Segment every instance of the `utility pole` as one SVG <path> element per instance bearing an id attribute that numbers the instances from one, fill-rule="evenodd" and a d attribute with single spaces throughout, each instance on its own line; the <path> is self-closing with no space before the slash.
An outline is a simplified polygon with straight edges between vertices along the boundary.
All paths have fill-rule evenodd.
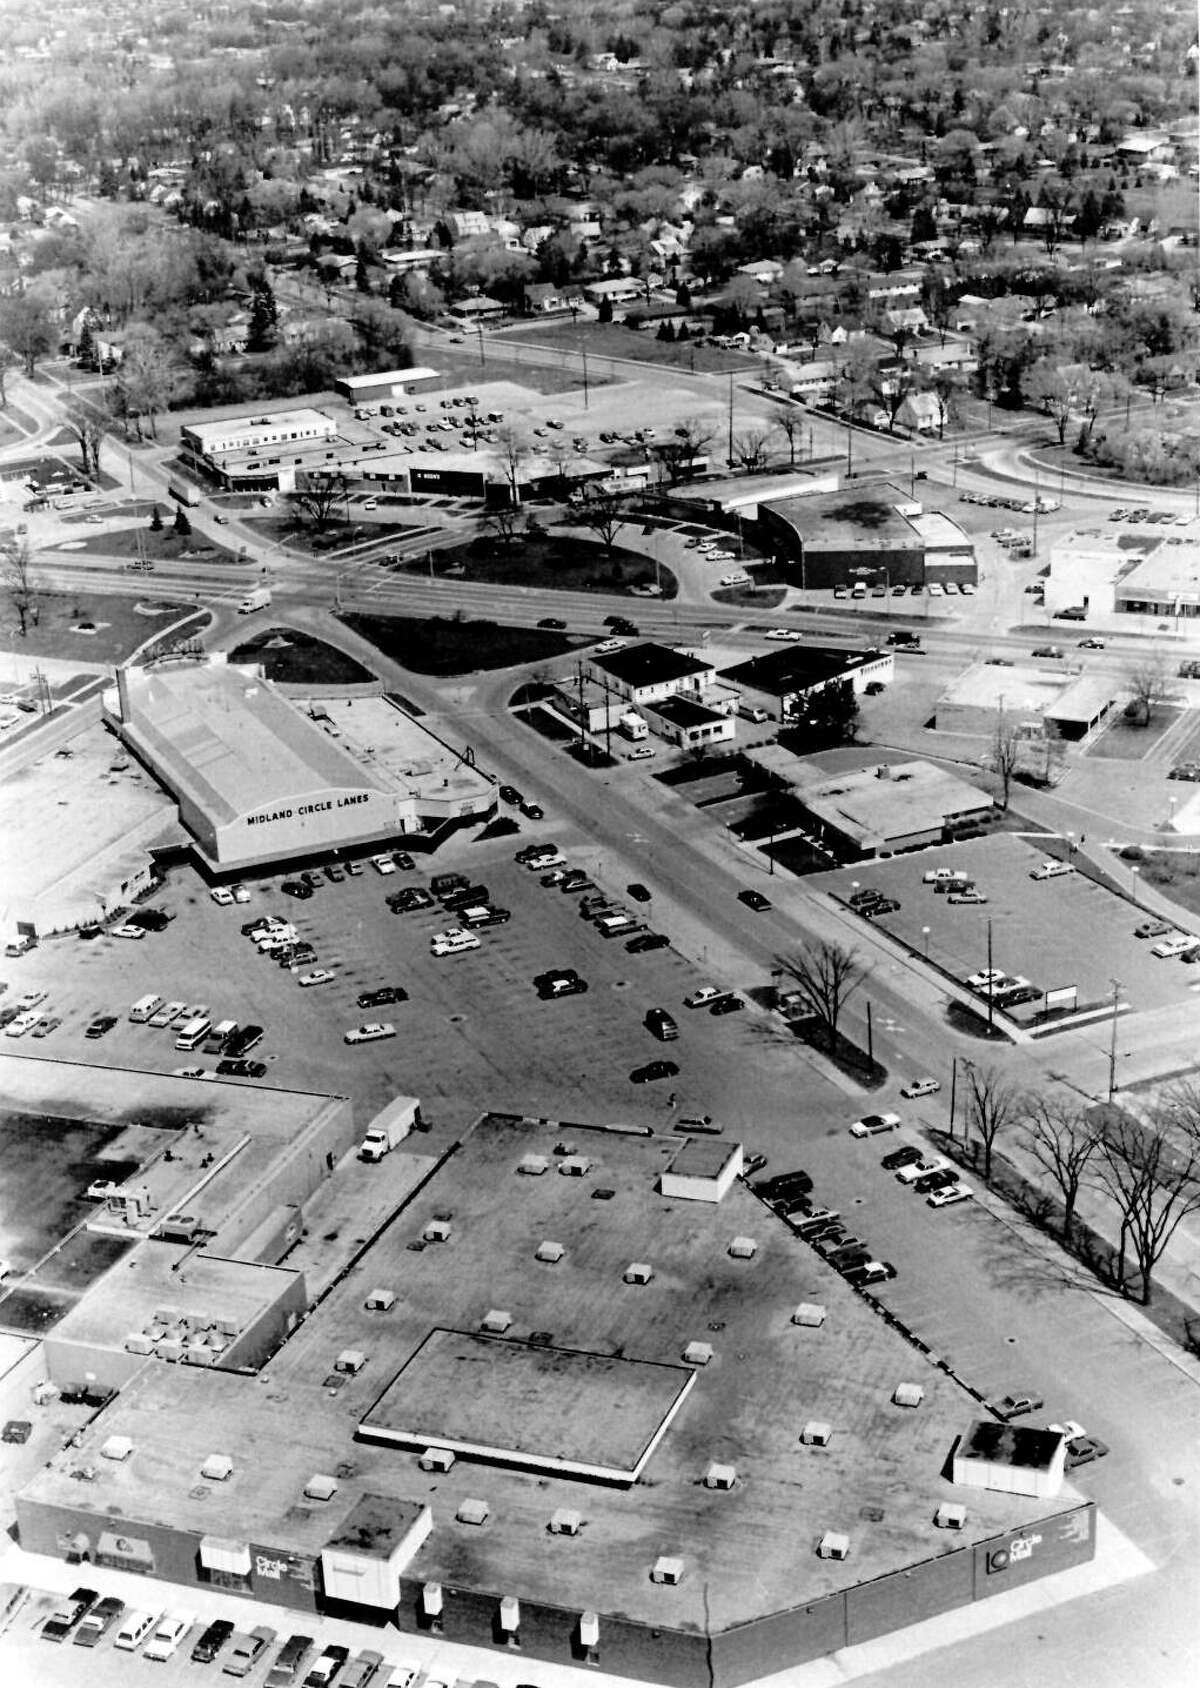
<path id="1" fill-rule="evenodd" d="M 734 406 L 734 390 L 733 373 L 731 370 L 729 375 L 728 398 L 727 454 L 727 463 L 733 463 L 733 428 Z"/>
<path id="2" fill-rule="evenodd" d="M 589 392 L 587 362 L 587 357 L 586 350 L 581 347 L 582 373 L 584 406 L 586 411 L 589 404 Z"/>
<path id="3" fill-rule="evenodd" d="M 868 1047 L 867 1051 L 869 1063 L 873 1064 L 874 1059 L 873 1052 L 873 1027 L 872 1004 L 868 998 L 866 1006 L 867 1041 Z"/>
<path id="4" fill-rule="evenodd" d="M 1112 990 L 1112 1016 L 1109 1055 L 1108 1086 L 1107 1100 L 1111 1103 L 1117 1088 L 1116 1081 L 1117 1033 L 1117 1021 L 1119 1001 L 1120 981 L 1114 978 L 1111 980 Z"/>
<path id="5" fill-rule="evenodd" d="M 988 982 L 988 1037 L 994 1036 L 994 983 L 992 978 L 993 968 L 993 927 L 991 917 L 987 922 L 987 960 Z"/>

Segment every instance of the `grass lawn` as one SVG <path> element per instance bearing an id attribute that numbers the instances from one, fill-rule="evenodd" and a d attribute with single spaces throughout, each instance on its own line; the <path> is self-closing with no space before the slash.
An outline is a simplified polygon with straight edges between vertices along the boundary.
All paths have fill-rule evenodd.
<path id="1" fill-rule="evenodd" d="M 223 563 L 237 563 L 239 558 L 236 550 L 210 543 L 194 534 L 182 535 L 175 532 L 170 519 L 164 518 L 162 531 L 153 531 L 148 520 L 139 526 L 97 533 L 94 526 L 76 523 L 79 531 L 69 542 L 71 552 L 133 558 L 143 556 L 152 561 L 171 561 L 186 558 Z"/>
<path id="2" fill-rule="evenodd" d="M 232 651 L 229 656 L 229 662 L 262 662 L 267 680 L 295 684 L 336 685 L 356 684 L 373 681 L 376 677 L 351 656 L 308 634 L 288 629 L 274 628 L 260 633 Z"/>
<path id="3" fill-rule="evenodd" d="M 540 345 L 561 346 L 564 351 L 578 353 L 581 348 L 590 355 L 657 363 L 703 373 L 741 372 L 760 369 L 759 361 L 739 352 L 733 352 L 690 341 L 657 341 L 654 332 L 635 331 L 620 324 L 562 322 L 533 324 L 509 332 L 508 338 L 527 339 Z M 579 372 L 572 361 L 570 386 L 579 385 Z M 522 366 L 520 379 L 526 380 L 526 369 Z M 594 373 L 589 367 L 589 383 Z"/>
<path id="4" fill-rule="evenodd" d="M 1178 851 L 1156 851 L 1142 849 L 1135 858 L 1131 852 L 1122 852 L 1126 860 L 1136 860 L 1140 865 L 1140 880 L 1152 885 L 1190 914 L 1200 914 L 1200 855 Z"/>
<path id="5" fill-rule="evenodd" d="M 379 649 L 386 657 L 413 672 L 441 677 L 545 661 L 572 651 L 583 642 L 556 631 L 508 626 L 490 621 L 433 617 L 428 619 L 350 614 L 341 617 L 343 623 Z"/>
<path id="6" fill-rule="evenodd" d="M 177 600 L 161 600 L 150 596 L 125 598 L 101 594 L 91 596 L 83 590 L 69 594 L 46 594 L 39 598 L 40 616 L 38 626 L 30 626 L 24 638 L 19 632 L 15 616 L 7 605 L 0 614 L 0 649 L 29 656 L 74 659 L 87 662 L 114 663 L 124 660 L 159 629 L 169 625 L 192 607 Z M 194 612 L 195 627 L 182 629 L 180 638 L 208 623 L 208 612 Z M 71 631 L 91 625 L 95 631 Z"/>
<path id="7" fill-rule="evenodd" d="M 433 555 L 434 572 L 477 581 L 573 591 L 627 592 L 631 586 L 655 583 L 655 565 L 642 555 L 615 547 L 608 553 L 596 539 L 546 535 L 508 544 L 485 536 L 460 547 L 439 551 Z M 664 600 L 674 598 L 678 589 L 675 577 L 667 567 L 658 570 Z M 428 574 L 428 559 L 413 559 L 408 565 L 408 572 Z"/>
<path id="8" fill-rule="evenodd" d="M 1143 726 L 1127 720 L 1119 712 L 1111 717 L 1103 732 L 1088 748 L 1086 753 L 1089 757 L 1099 759 L 1142 760 L 1151 753 L 1158 742 L 1177 722 L 1183 711 L 1173 707 L 1158 707 L 1149 726 Z"/>

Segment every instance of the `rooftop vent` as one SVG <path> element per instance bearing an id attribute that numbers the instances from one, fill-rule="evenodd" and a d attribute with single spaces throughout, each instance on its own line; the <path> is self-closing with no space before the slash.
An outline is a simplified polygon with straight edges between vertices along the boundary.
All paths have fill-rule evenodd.
<path id="1" fill-rule="evenodd" d="M 916 1408 L 921 1404 L 925 1392 L 923 1387 L 915 1383 L 901 1382 L 895 1388 L 891 1397 L 893 1404 L 908 1408 Z"/>
<path id="2" fill-rule="evenodd" d="M 711 1344 L 699 1341 L 693 1341 L 688 1344 L 683 1353 L 682 1357 L 685 1362 L 697 1366 L 705 1366 L 711 1361 L 714 1352 Z"/>
<path id="3" fill-rule="evenodd" d="M 211 1366 L 215 1357 L 213 1350 L 205 1343 L 191 1343 L 186 1348 L 183 1354 L 183 1363 L 194 1366 Z"/>
<path id="4" fill-rule="evenodd" d="M 822 1558 L 844 1560 L 848 1558 L 850 1549 L 849 1537 L 842 1532 L 825 1531 L 817 1545 L 817 1555 Z"/>
<path id="5" fill-rule="evenodd" d="M 364 1304 L 365 1310 L 372 1312 L 389 1312 L 394 1305 L 396 1300 L 394 1292 L 385 1288 L 376 1288 L 371 1291 L 366 1298 Z"/>
<path id="6" fill-rule="evenodd" d="M 118 1435 L 113 1435 L 106 1440 L 100 1450 L 101 1456 L 112 1461 L 122 1462 L 128 1459 L 133 1452 L 134 1444 L 130 1438 Z"/>
<path id="7" fill-rule="evenodd" d="M 579 1534 L 582 1526 L 582 1517 L 578 1511 L 567 1508 L 558 1508 L 553 1513 L 548 1526 L 550 1533 L 558 1535 L 567 1535 L 574 1536 Z"/>
<path id="8" fill-rule="evenodd" d="M 803 1444 L 812 1446 L 823 1447 L 827 1446 L 831 1440 L 832 1430 L 831 1425 L 825 1421 L 810 1420 L 803 1427 L 800 1439 Z"/>
<path id="9" fill-rule="evenodd" d="M 660 1556 L 656 1561 L 650 1573 L 650 1581 L 665 1585 L 677 1585 L 681 1582 L 684 1572 L 684 1561 L 680 1557 Z"/>
<path id="10" fill-rule="evenodd" d="M 481 1526 L 485 1524 L 490 1514 L 490 1507 L 488 1503 L 481 1499 L 467 1497 L 460 1502 L 456 1514 L 457 1521 L 474 1526 Z"/>
<path id="11" fill-rule="evenodd" d="M 153 1352 L 154 1344 L 150 1337 L 143 1333 L 132 1333 L 126 1337 L 124 1344 L 125 1351 L 135 1354 L 145 1356 Z"/>
<path id="12" fill-rule="evenodd" d="M 443 1610 L 443 1595 L 442 1584 L 435 1582 L 426 1582 L 422 1589 L 422 1607 L 426 1616 L 430 1618 L 437 1618 Z"/>
<path id="13" fill-rule="evenodd" d="M 942 1529 L 960 1530 L 965 1527 L 967 1513 L 964 1504 L 944 1502 L 938 1506 L 934 1519 L 935 1526 Z"/>
<path id="14" fill-rule="evenodd" d="M 331 1500 L 338 1490 L 338 1484 L 334 1478 L 326 1474 L 317 1473 L 310 1477 L 304 1487 L 303 1493 L 306 1498 L 314 1500 L 325 1501 Z"/>
<path id="15" fill-rule="evenodd" d="M 519 1173 L 530 1176 L 540 1176 L 546 1173 L 549 1167 L 549 1161 L 547 1157 L 535 1154 L 526 1154 L 521 1160 L 517 1169 Z"/>
<path id="16" fill-rule="evenodd" d="M 232 1460 L 227 1455 L 215 1453 L 206 1457 L 200 1469 L 200 1475 L 207 1480 L 223 1482 L 230 1477 L 234 1468 Z"/>
<path id="17" fill-rule="evenodd" d="M 560 1175 L 574 1177 L 584 1177 L 590 1169 L 590 1163 L 586 1157 L 574 1154 L 561 1159 L 558 1168 Z"/>
<path id="18" fill-rule="evenodd" d="M 449 1449 L 437 1447 L 430 1447 L 423 1452 L 418 1461 L 420 1468 L 427 1471 L 449 1471 L 455 1463 L 455 1454 Z"/>
<path id="19" fill-rule="evenodd" d="M 427 1242 L 444 1242 L 448 1240 L 451 1234 L 451 1226 L 449 1222 L 444 1220 L 433 1219 L 426 1224 L 422 1234 L 423 1240 Z"/>
<path id="20" fill-rule="evenodd" d="M 334 1363 L 334 1371 L 356 1376 L 367 1364 L 367 1355 L 361 1351 L 351 1349 L 347 1349 L 340 1352 Z"/>
<path id="21" fill-rule="evenodd" d="M 585 1611 L 580 1614 L 579 1627 L 579 1638 L 581 1646 L 590 1649 L 598 1648 L 600 1635 L 598 1614 L 593 1611 Z"/>
<path id="22" fill-rule="evenodd" d="M 543 1263 L 558 1263 L 564 1256 L 566 1251 L 564 1245 L 554 1241 L 544 1240 L 535 1251 L 535 1259 Z"/>
<path id="23" fill-rule="evenodd" d="M 492 1334 L 503 1334 L 512 1326 L 513 1320 L 512 1314 L 505 1310 L 491 1309 L 485 1316 L 481 1323 L 481 1329 Z"/>
<path id="24" fill-rule="evenodd" d="M 653 1276 L 653 1268 L 649 1263 L 639 1262 L 633 1262 L 626 1268 L 623 1279 L 626 1284 L 641 1285 L 648 1284 Z"/>
<path id="25" fill-rule="evenodd" d="M 751 1237 L 742 1235 L 734 1237 L 729 1246 L 728 1251 L 729 1256 L 735 1259 L 748 1260 L 755 1257 L 758 1247 L 757 1241 Z"/>
<path id="26" fill-rule="evenodd" d="M 499 1624 L 502 1631 L 510 1635 L 515 1635 L 520 1625 L 520 1606 L 518 1598 L 510 1595 L 502 1597 L 499 1604 Z"/>
<path id="27" fill-rule="evenodd" d="M 795 1325 L 807 1327 L 820 1327 L 826 1321 L 826 1310 L 825 1305 L 805 1302 L 798 1305 L 792 1314 L 791 1323 Z"/>
<path id="28" fill-rule="evenodd" d="M 737 1478 L 736 1466 L 713 1462 L 708 1466 L 703 1479 L 704 1486 L 711 1489 L 730 1490 L 734 1488 Z"/>

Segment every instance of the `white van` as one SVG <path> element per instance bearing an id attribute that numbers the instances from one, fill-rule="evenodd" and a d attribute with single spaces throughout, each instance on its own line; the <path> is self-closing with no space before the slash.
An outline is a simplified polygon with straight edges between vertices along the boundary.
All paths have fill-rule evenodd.
<path id="1" fill-rule="evenodd" d="M 211 1022 L 207 1014 L 201 1014 L 190 1019 L 180 1027 L 174 1046 L 178 1051 L 192 1051 L 204 1042 L 211 1028 Z"/>
<path id="2" fill-rule="evenodd" d="M 155 994 L 149 994 L 139 999 L 131 1007 L 128 1018 L 131 1022 L 140 1023 L 146 1023 L 164 1004 L 165 999 Z"/>
<path id="3" fill-rule="evenodd" d="M 144 1610 L 135 1610 L 127 1613 L 114 1638 L 114 1646 L 119 1649 L 132 1651 L 137 1648 L 156 1624 L 159 1614 Z"/>
<path id="4" fill-rule="evenodd" d="M 1151 952 L 1156 958 L 1175 958 L 1188 953 L 1200 944 L 1200 940 L 1188 935 L 1175 934 L 1153 945 Z"/>
<path id="5" fill-rule="evenodd" d="M 770 719 L 768 712 L 760 706 L 739 701 L 738 710 L 739 717 L 754 723 L 759 724 L 766 722 Z"/>

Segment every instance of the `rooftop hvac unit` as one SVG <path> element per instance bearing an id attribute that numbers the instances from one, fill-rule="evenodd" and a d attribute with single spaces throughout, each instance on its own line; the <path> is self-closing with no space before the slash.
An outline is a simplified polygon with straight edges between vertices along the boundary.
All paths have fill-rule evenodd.
<path id="1" fill-rule="evenodd" d="M 113 1435 L 106 1440 L 100 1449 L 101 1456 L 112 1461 L 122 1462 L 128 1459 L 133 1452 L 134 1444 L 131 1439 L 125 1436 Z"/>
<path id="2" fill-rule="evenodd" d="M 206 1457 L 200 1469 L 200 1475 L 207 1480 L 222 1482 L 228 1480 L 233 1470 L 233 1461 L 224 1454 L 214 1453 Z"/>
<path id="3" fill-rule="evenodd" d="M 481 1323 L 481 1329 L 492 1334 L 503 1334 L 513 1325 L 513 1317 L 509 1311 L 497 1309 L 491 1309 L 485 1316 Z"/>
<path id="4" fill-rule="evenodd" d="M 711 1489 L 730 1490 L 734 1488 L 737 1478 L 736 1468 L 731 1465 L 713 1462 L 708 1466 L 703 1479 L 704 1486 Z"/>
<path id="5" fill-rule="evenodd" d="M 535 1259 L 543 1263 L 558 1263 L 564 1256 L 566 1251 L 563 1245 L 557 1242 L 546 1240 L 539 1244 L 535 1252 Z"/>
<path id="6" fill-rule="evenodd" d="M 681 1557 L 661 1556 L 656 1561 L 650 1573 L 651 1581 L 662 1585 L 676 1585 L 681 1582 L 684 1572 L 684 1562 Z"/>
<path id="7" fill-rule="evenodd" d="M 159 1357 L 170 1362 L 177 1362 L 181 1360 L 184 1352 L 184 1344 L 176 1338 L 164 1339 L 164 1340 L 157 1344 L 156 1351 Z"/>
<path id="8" fill-rule="evenodd" d="M 791 1324 L 807 1327 L 820 1327 L 826 1320 L 826 1309 L 823 1304 L 809 1303 L 798 1304 L 793 1313 L 791 1319 Z"/>
<path id="9" fill-rule="evenodd" d="M 197 1344 L 186 1347 L 183 1356 L 183 1363 L 194 1366 L 211 1366 L 214 1359 L 213 1350 L 206 1344 Z"/>
<path id="10" fill-rule="evenodd" d="M 686 1346 L 682 1358 L 686 1363 L 698 1366 L 708 1365 L 713 1356 L 713 1350 L 712 1345 L 701 1341 L 693 1341 Z"/>
<path id="11" fill-rule="evenodd" d="M 849 1537 L 843 1533 L 828 1531 L 822 1535 L 817 1546 L 817 1553 L 819 1557 L 841 1560 L 847 1559 L 850 1551 Z"/>
<path id="12" fill-rule="evenodd" d="M 365 1366 L 367 1362 L 367 1355 L 361 1351 L 348 1349 L 340 1352 L 334 1363 L 334 1371 L 356 1376 Z"/>
<path id="13" fill-rule="evenodd" d="M 422 1605 L 425 1615 L 431 1619 L 439 1616 L 443 1608 L 443 1595 L 442 1584 L 435 1582 L 426 1582 L 422 1589 Z"/>
<path id="14" fill-rule="evenodd" d="M 891 1397 L 893 1404 L 908 1408 L 916 1408 L 921 1404 L 925 1392 L 923 1387 L 915 1383 L 901 1382 L 895 1388 Z"/>
<path id="15" fill-rule="evenodd" d="M 154 1323 L 165 1327 L 173 1325 L 178 1317 L 177 1310 L 169 1307 L 163 1307 L 156 1310 L 153 1316 Z"/>
<path id="16" fill-rule="evenodd" d="M 531 1176 L 539 1176 L 545 1174 L 549 1167 L 549 1161 L 547 1157 L 534 1154 L 526 1154 L 521 1160 L 517 1169 L 519 1173 Z"/>
<path id="17" fill-rule="evenodd" d="M 239 1321 L 222 1315 L 214 1320 L 215 1327 L 219 1332 L 228 1337 L 236 1336 L 240 1327 Z"/>
<path id="18" fill-rule="evenodd" d="M 418 1462 L 421 1470 L 446 1472 L 452 1469 L 455 1462 L 455 1455 L 450 1449 L 435 1447 L 429 1447 L 421 1455 Z"/>
<path id="19" fill-rule="evenodd" d="M 229 1345 L 229 1338 L 223 1334 L 211 1330 L 207 1339 L 209 1346 L 215 1356 L 225 1351 Z"/>
<path id="20" fill-rule="evenodd" d="M 552 1515 L 549 1524 L 549 1530 L 551 1534 L 572 1536 L 580 1534 L 582 1519 L 579 1512 L 569 1508 L 557 1508 Z"/>
<path id="21" fill-rule="evenodd" d="M 824 1421 L 810 1420 L 803 1427 L 800 1438 L 801 1442 L 806 1445 L 821 1447 L 827 1446 L 831 1440 L 832 1430 L 830 1424 Z"/>
<path id="22" fill-rule="evenodd" d="M 149 1336 L 144 1333 L 132 1333 L 125 1338 L 124 1347 L 127 1352 L 139 1355 L 148 1355 L 153 1352 L 154 1345 Z"/>
<path id="23" fill-rule="evenodd" d="M 373 1312 L 388 1312 L 395 1305 L 396 1297 L 394 1293 L 388 1289 L 382 1288 L 376 1288 L 369 1293 L 365 1300 L 364 1305 L 365 1310 Z"/>
<path id="24" fill-rule="evenodd" d="M 731 1242 L 728 1249 L 729 1256 L 735 1259 L 753 1259 L 757 1252 L 758 1246 L 754 1238 L 746 1236 L 736 1236 Z"/>
<path id="25" fill-rule="evenodd" d="M 578 1155 L 569 1155 L 560 1161 L 558 1169 L 560 1175 L 574 1177 L 584 1177 L 590 1169 L 590 1163 L 585 1156 Z"/>
<path id="26" fill-rule="evenodd" d="M 427 1223 L 422 1233 L 423 1239 L 427 1242 L 445 1242 L 451 1236 L 451 1226 L 448 1221 L 434 1219 Z"/>
<path id="27" fill-rule="evenodd" d="M 579 1627 L 579 1638 L 581 1646 L 588 1649 L 594 1649 L 599 1646 L 600 1632 L 598 1614 L 593 1611 L 585 1611 L 580 1614 Z"/>
<path id="28" fill-rule="evenodd" d="M 157 1323 L 152 1323 L 147 1327 L 145 1334 L 148 1340 L 152 1343 L 156 1344 L 168 1335 L 168 1327 Z"/>
<path id="29" fill-rule="evenodd" d="M 519 1599 L 514 1596 L 505 1596 L 500 1599 L 499 1610 L 499 1624 L 502 1631 L 509 1635 L 515 1634 L 520 1627 L 520 1608 Z"/>
<path id="30" fill-rule="evenodd" d="M 942 1529 L 959 1530 L 964 1529 L 967 1517 L 966 1508 L 962 1504 L 943 1502 L 938 1506 L 934 1519 L 935 1526 Z"/>
<path id="31" fill-rule="evenodd" d="M 624 1280 L 625 1284 L 641 1285 L 648 1284 L 653 1276 L 653 1269 L 650 1264 L 642 1262 L 634 1262 L 627 1267 L 624 1274 Z"/>
<path id="32" fill-rule="evenodd" d="M 487 1520 L 490 1514 L 490 1507 L 488 1503 L 481 1499 L 467 1497 L 460 1502 L 456 1514 L 457 1521 L 474 1526 L 482 1526 Z"/>
<path id="33" fill-rule="evenodd" d="M 338 1492 L 338 1484 L 334 1478 L 325 1474 L 317 1473 L 310 1477 L 303 1489 L 304 1496 L 309 1499 L 321 1501 L 328 1501 Z"/>

